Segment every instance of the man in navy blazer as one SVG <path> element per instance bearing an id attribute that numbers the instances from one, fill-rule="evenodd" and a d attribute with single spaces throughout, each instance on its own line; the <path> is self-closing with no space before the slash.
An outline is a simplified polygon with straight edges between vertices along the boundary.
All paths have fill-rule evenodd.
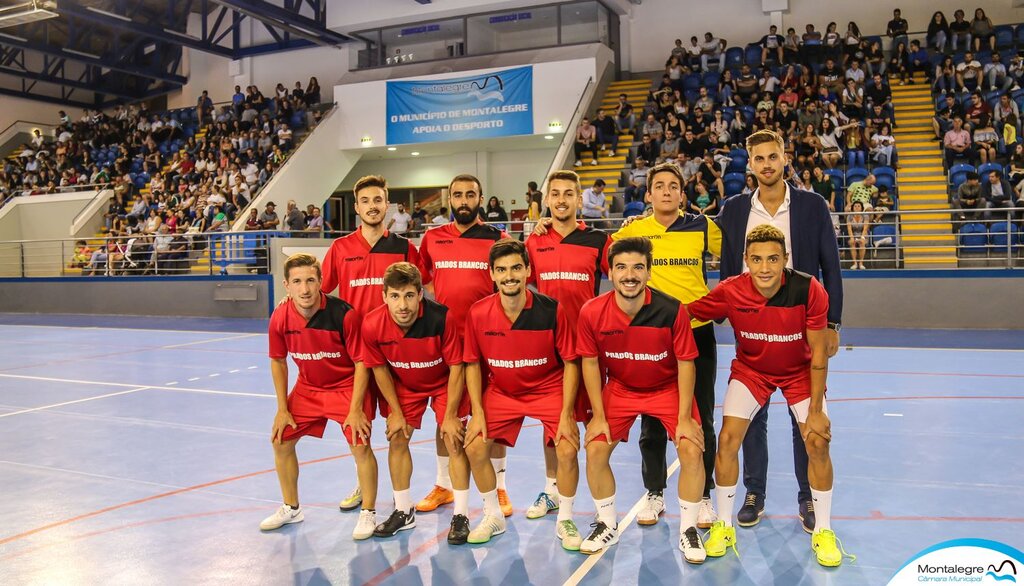
<path id="1" fill-rule="evenodd" d="M 762 130 L 751 135 L 747 140 L 750 165 L 760 186 L 751 196 L 739 195 L 727 200 L 716 220 L 723 234 L 720 280 L 740 274 L 744 271 L 743 248 L 747 232 L 756 225 L 767 223 L 780 228 L 786 237 L 792 269 L 820 278 L 829 296 L 828 318 L 830 331 L 828 350 L 831 357 L 838 350 L 843 298 L 843 289 L 838 245 L 826 201 L 818 194 L 791 188 L 784 180 L 785 157 L 782 138 L 771 130 Z M 749 527 L 757 524 L 763 514 L 768 462 L 767 437 L 767 409 L 762 409 L 751 422 L 743 443 L 744 479 L 747 494 L 737 517 L 738 524 Z M 814 529 L 813 505 L 807 475 L 807 455 L 798 425 L 793 418 L 794 469 L 800 487 L 798 497 L 800 515 L 805 531 L 812 533 Z"/>

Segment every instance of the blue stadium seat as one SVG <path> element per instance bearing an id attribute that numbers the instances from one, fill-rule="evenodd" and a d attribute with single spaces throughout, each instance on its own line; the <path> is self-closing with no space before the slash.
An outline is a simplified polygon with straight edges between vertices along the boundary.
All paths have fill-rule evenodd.
<path id="1" fill-rule="evenodd" d="M 702 82 L 705 87 L 715 87 L 717 92 L 717 86 L 721 77 L 721 73 L 717 71 L 708 71 L 703 74 Z"/>
<path id="2" fill-rule="evenodd" d="M 749 158 L 747 151 L 742 149 L 737 149 L 730 152 L 728 156 L 732 159 L 726 169 L 726 173 L 732 173 L 745 174 Z"/>
<path id="3" fill-rule="evenodd" d="M 743 189 L 745 185 L 746 177 L 743 173 L 726 173 L 723 178 L 723 181 L 725 189 L 725 196 L 730 197 L 739 194 Z"/>
<path id="4" fill-rule="evenodd" d="M 983 178 L 987 176 L 991 171 L 997 171 L 1004 175 L 1004 171 L 1003 166 L 997 163 L 987 163 L 981 165 L 977 168 L 977 172 L 979 176 Z"/>
<path id="5" fill-rule="evenodd" d="M 881 248 L 896 247 L 896 227 L 894 224 L 884 223 L 874 227 L 871 233 L 871 239 L 872 247 Z"/>
<path id="6" fill-rule="evenodd" d="M 1015 223 L 1003 221 L 993 224 L 989 230 L 989 242 L 992 252 L 997 254 L 1001 252 L 1006 254 L 1008 246 L 1013 250 L 1017 250 L 1021 244 L 1021 234 L 1020 229 Z"/>
<path id="7" fill-rule="evenodd" d="M 730 69 L 734 68 L 738 68 L 743 64 L 744 51 L 742 48 L 736 47 L 729 47 L 726 51 L 725 66 Z"/>
<path id="8" fill-rule="evenodd" d="M 623 217 L 630 217 L 644 214 L 645 205 L 643 202 L 637 201 L 632 201 L 625 205 L 623 213 Z"/>
<path id="9" fill-rule="evenodd" d="M 700 75 L 695 73 L 693 74 L 689 74 L 683 77 L 682 81 L 684 90 L 697 91 L 701 85 L 702 79 Z"/>
<path id="10" fill-rule="evenodd" d="M 878 187 L 884 185 L 890 190 L 892 194 L 896 185 L 896 171 L 890 167 L 884 166 L 878 166 L 873 168 L 872 172 L 876 177 Z"/>
<path id="11" fill-rule="evenodd" d="M 752 67 L 759 67 L 761 64 L 761 46 L 756 44 L 748 44 L 744 51 L 744 59 L 746 64 Z"/>
<path id="12" fill-rule="evenodd" d="M 868 174 L 868 170 L 860 167 L 855 167 L 848 169 L 845 175 L 845 184 L 848 186 L 854 182 L 863 180 Z"/>
<path id="13" fill-rule="evenodd" d="M 966 180 L 966 174 L 969 172 L 976 172 L 975 166 L 965 163 L 960 163 L 952 166 L 949 171 L 949 179 L 950 185 L 957 187 Z"/>
<path id="14" fill-rule="evenodd" d="M 978 223 L 970 223 L 962 226 L 959 232 L 959 246 L 963 252 L 974 252 L 972 253 L 984 252 L 988 243 L 988 234 L 984 224 Z"/>

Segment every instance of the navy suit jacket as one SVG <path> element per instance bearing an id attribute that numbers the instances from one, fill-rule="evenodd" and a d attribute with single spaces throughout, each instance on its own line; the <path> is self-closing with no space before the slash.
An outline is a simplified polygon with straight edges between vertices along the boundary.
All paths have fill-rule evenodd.
<path id="1" fill-rule="evenodd" d="M 843 286 L 838 245 L 827 204 L 823 198 L 816 193 L 790 188 L 790 224 L 792 260 L 794 269 L 815 276 L 821 280 L 829 296 L 828 322 L 841 323 L 843 300 Z M 743 273 L 743 259 L 747 224 L 752 205 L 752 195 L 737 195 L 726 201 L 716 219 L 723 234 L 720 274 L 721 280 Z"/>

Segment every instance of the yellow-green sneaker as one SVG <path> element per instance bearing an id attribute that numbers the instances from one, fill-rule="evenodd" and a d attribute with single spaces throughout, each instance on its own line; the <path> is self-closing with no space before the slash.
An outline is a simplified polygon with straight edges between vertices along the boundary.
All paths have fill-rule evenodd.
<path id="1" fill-rule="evenodd" d="M 851 561 L 856 561 L 856 556 L 847 553 L 843 548 L 841 543 L 832 530 L 821 530 L 815 532 L 812 536 L 812 549 L 815 553 L 819 564 L 826 567 L 836 567 L 840 566 L 844 556 L 849 557 Z"/>
<path id="2" fill-rule="evenodd" d="M 339 509 L 342 511 L 349 511 L 360 507 L 362 503 L 362 496 L 360 487 L 357 484 L 353 491 L 339 503 Z"/>
<path id="3" fill-rule="evenodd" d="M 704 542 L 705 549 L 708 557 L 720 557 L 724 556 L 730 546 L 739 558 L 738 552 L 735 547 L 736 539 L 735 527 L 725 525 L 724 521 L 719 520 L 713 523 L 710 530 L 706 536 Z"/>

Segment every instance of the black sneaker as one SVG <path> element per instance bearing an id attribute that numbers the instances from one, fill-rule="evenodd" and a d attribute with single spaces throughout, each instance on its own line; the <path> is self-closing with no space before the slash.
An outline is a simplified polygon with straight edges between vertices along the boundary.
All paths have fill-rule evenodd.
<path id="1" fill-rule="evenodd" d="M 744 502 L 737 515 L 737 524 L 742 527 L 751 527 L 757 525 L 760 521 L 764 513 L 765 496 L 752 493 L 747 493 L 745 497 Z"/>
<path id="2" fill-rule="evenodd" d="M 452 545 L 461 545 L 466 543 L 470 532 L 470 524 L 467 516 L 459 514 L 455 514 L 452 518 L 447 539 L 448 543 Z"/>
<path id="3" fill-rule="evenodd" d="M 415 516 L 415 509 L 411 508 L 407 513 L 399 510 L 395 510 L 386 521 L 376 526 L 373 533 L 374 537 L 383 538 L 388 537 L 392 537 L 400 531 L 410 529 L 416 527 Z"/>
<path id="4" fill-rule="evenodd" d="M 803 530 L 807 533 L 813 535 L 815 527 L 815 513 L 812 499 L 808 499 L 800 502 L 799 509 L 799 517 L 802 523 Z"/>

